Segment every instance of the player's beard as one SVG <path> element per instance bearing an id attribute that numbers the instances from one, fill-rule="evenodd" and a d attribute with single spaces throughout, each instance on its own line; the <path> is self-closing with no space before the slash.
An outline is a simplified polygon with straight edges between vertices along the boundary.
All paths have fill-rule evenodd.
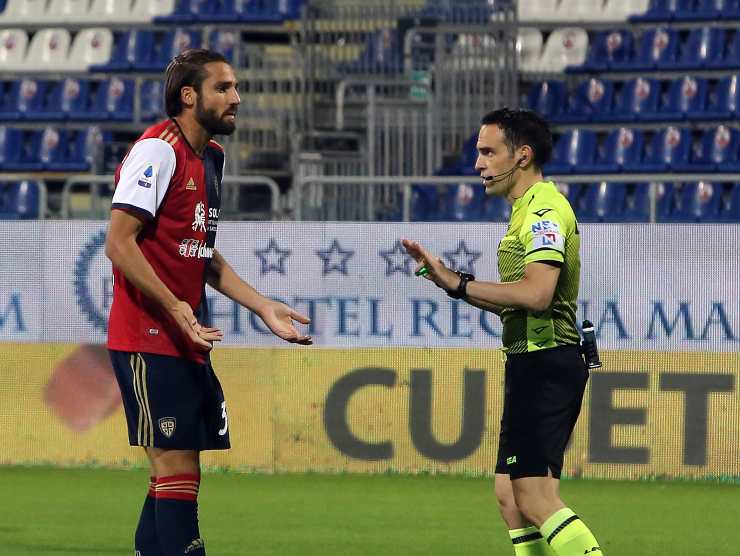
<path id="1" fill-rule="evenodd" d="M 218 115 L 215 109 L 205 109 L 200 98 L 196 100 L 196 107 L 195 116 L 197 121 L 206 131 L 210 135 L 231 135 L 236 129 L 235 121 L 228 121 L 224 120 L 224 114 Z M 234 115 L 236 114 L 234 108 Z"/>

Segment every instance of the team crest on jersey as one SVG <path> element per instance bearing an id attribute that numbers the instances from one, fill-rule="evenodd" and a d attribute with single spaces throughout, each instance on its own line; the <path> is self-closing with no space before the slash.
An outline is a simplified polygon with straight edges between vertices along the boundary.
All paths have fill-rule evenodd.
<path id="1" fill-rule="evenodd" d="M 195 207 L 194 220 L 191 227 L 193 231 L 199 231 L 206 232 L 206 225 L 205 206 L 203 202 L 198 202 Z"/>
<path id="2" fill-rule="evenodd" d="M 185 188 L 188 190 L 197 190 L 197 187 L 193 178 L 191 177 L 190 177 L 187 183 Z"/>
<path id="3" fill-rule="evenodd" d="M 163 417 L 158 420 L 158 424 L 160 429 L 162 433 L 165 437 L 170 438 L 173 436 L 176 426 L 176 419 L 173 417 Z"/>
<path id="4" fill-rule="evenodd" d="M 564 241 L 557 223 L 547 220 L 541 220 L 532 224 L 531 229 L 533 237 L 533 250 L 544 248 L 556 249 L 562 251 L 564 248 Z"/>

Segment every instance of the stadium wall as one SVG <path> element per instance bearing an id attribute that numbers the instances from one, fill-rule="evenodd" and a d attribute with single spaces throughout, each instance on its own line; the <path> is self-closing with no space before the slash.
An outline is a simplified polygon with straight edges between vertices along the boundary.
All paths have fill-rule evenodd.
<path id="1" fill-rule="evenodd" d="M 266 333 L 257 317 L 210 292 L 216 325 L 225 329 L 225 346 L 216 348 L 213 360 L 226 392 L 233 449 L 227 453 L 209 453 L 205 460 L 210 465 L 257 471 L 307 471 L 493 473 L 503 391 L 503 369 L 498 318 L 446 298 L 428 282 L 412 276 L 413 265 L 396 244 L 400 237 L 418 238 L 456 267 L 495 279 L 495 245 L 505 230 L 501 224 L 288 224 L 222 223 L 217 247 L 244 277 L 264 293 L 284 300 L 312 315 L 315 346 L 305 348 L 281 344 Z M 582 282 L 579 317 L 595 321 L 605 367 L 592 373 L 582 415 L 566 457 L 565 471 L 568 475 L 616 478 L 740 476 L 740 398 L 738 394 L 740 314 L 740 226 L 606 225 L 582 226 Z M 143 464 L 140 452 L 127 446 L 119 397 L 102 345 L 111 291 L 110 268 L 103 254 L 105 223 L 59 222 L 0 223 L 0 233 L 6 253 L 0 272 L 0 427 L 4 440 L 0 463 Z M 181 252 L 189 256 L 192 247 L 184 242 Z"/>

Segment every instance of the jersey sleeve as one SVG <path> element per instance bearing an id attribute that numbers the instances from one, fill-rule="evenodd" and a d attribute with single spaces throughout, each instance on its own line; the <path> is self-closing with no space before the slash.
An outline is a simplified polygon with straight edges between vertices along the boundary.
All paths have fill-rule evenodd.
<path id="1" fill-rule="evenodd" d="M 520 231 L 519 238 L 525 250 L 525 256 L 524 261 L 525 265 L 534 262 L 546 262 L 560 267 L 564 262 L 565 240 L 567 226 L 567 220 L 557 209 L 545 206 L 537 207 L 529 207 L 524 223 Z"/>
<path id="2" fill-rule="evenodd" d="M 116 186 L 112 201 L 112 209 L 132 210 L 150 218 L 154 217 L 167 191 L 176 166 L 176 158 L 174 150 L 170 144 L 158 138 L 148 138 L 137 142 L 126 157 L 121 167 L 119 179 Z"/>

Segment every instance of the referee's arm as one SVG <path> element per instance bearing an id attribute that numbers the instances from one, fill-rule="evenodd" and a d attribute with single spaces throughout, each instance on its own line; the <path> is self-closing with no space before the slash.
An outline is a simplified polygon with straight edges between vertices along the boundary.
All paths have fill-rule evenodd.
<path id="1" fill-rule="evenodd" d="M 532 262 L 526 265 L 523 278 L 519 281 L 503 283 L 471 281 L 467 285 L 467 301 L 478 307 L 477 303 L 483 303 L 495 306 L 525 309 L 534 312 L 545 311 L 551 304 L 560 273 L 560 267 L 546 262 Z"/>

